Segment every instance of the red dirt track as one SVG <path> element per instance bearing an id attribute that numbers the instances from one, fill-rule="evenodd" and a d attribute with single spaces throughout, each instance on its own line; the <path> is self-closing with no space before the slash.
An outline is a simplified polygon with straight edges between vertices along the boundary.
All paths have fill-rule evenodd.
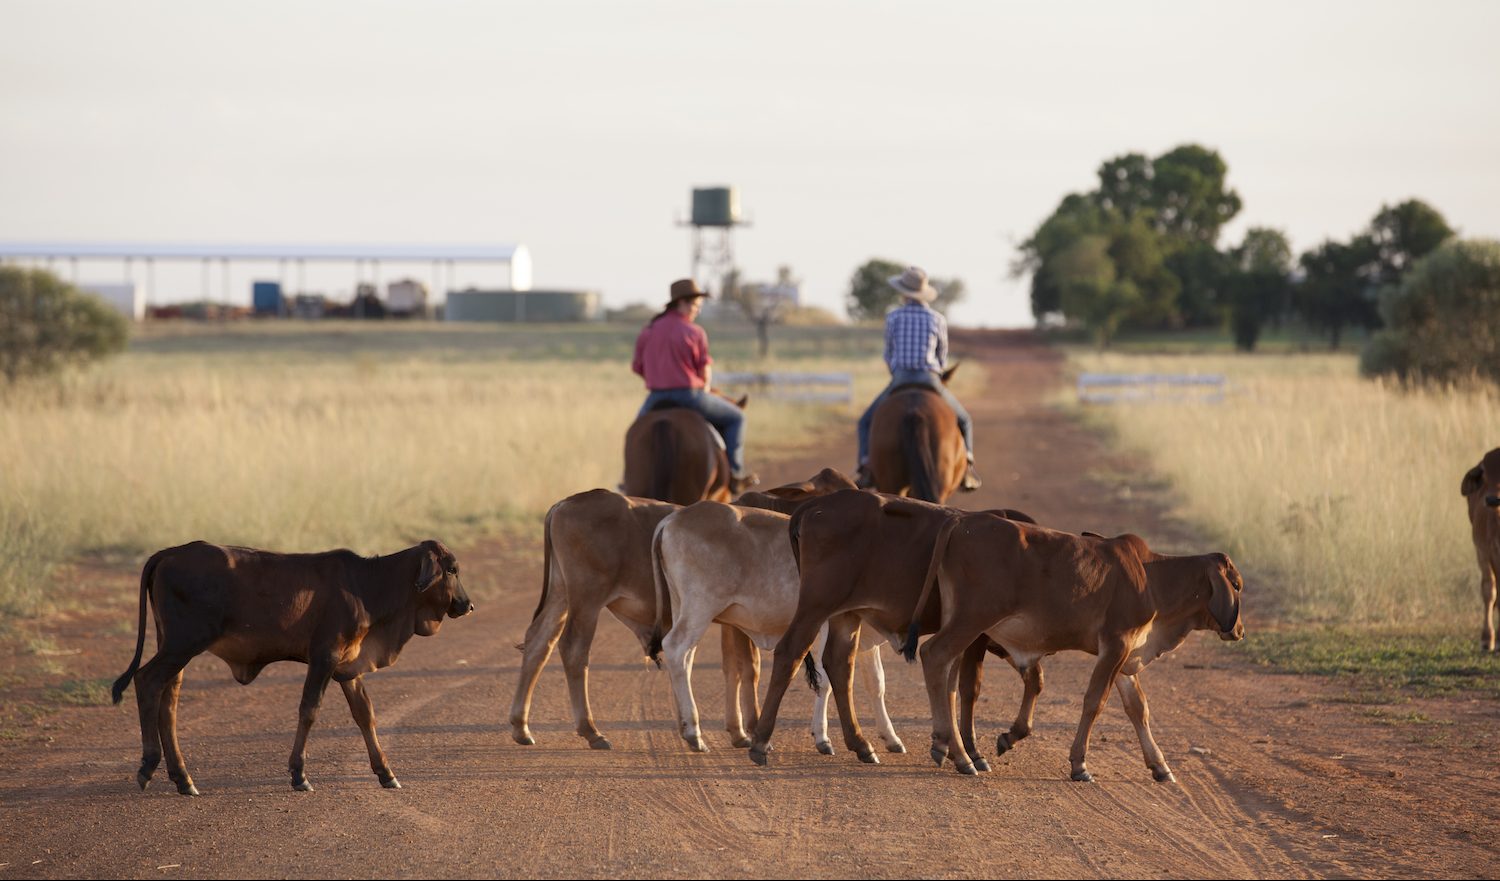
<path id="1" fill-rule="evenodd" d="M 1050 659 L 1034 735 L 976 779 L 935 768 L 927 756 L 929 722 L 919 671 L 885 651 L 891 713 L 910 752 L 863 766 L 843 747 L 833 718 L 835 757 L 815 753 L 806 730 L 812 696 L 799 681 L 784 702 L 769 768 L 757 768 L 723 733 L 717 636 L 704 639 L 694 682 L 711 752 L 692 754 L 677 735 L 667 674 L 645 664 L 634 638 L 618 623 L 601 624 L 591 667 L 593 713 L 615 749 L 594 752 L 573 731 L 561 666 L 554 654 L 539 685 L 531 719 L 538 746 L 513 744 L 506 719 L 521 656 L 515 649 L 536 604 L 540 583 L 540 529 L 525 547 L 487 545 L 460 550 L 467 584 L 490 587 L 475 616 L 446 623 L 437 638 L 412 640 L 395 666 L 367 677 L 386 752 L 405 789 L 381 790 L 338 689 L 329 690 L 309 744 L 307 767 L 316 792 L 293 792 L 286 772 L 304 666 L 274 664 L 250 687 L 237 686 L 220 660 L 203 655 L 188 668 L 181 701 L 180 738 L 202 798 L 178 797 L 162 770 L 146 793 L 132 782 L 141 751 L 132 690 L 120 707 L 65 707 L 0 743 L 0 877 L 301 877 L 512 876 L 579 877 L 1495 877 L 1500 846 L 1500 761 L 1492 750 L 1500 709 L 1491 701 L 1419 701 L 1449 735 L 1433 746 L 1410 726 L 1377 725 L 1332 682 L 1266 672 L 1204 633 L 1142 674 L 1156 735 L 1179 782 L 1154 784 L 1116 696 L 1104 708 L 1088 758 L 1095 784 L 1070 783 L 1067 756 L 1092 658 L 1074 654 Z M 1015 507 L 1058 529 L 1139 533 L 1167 553 L 1209 551 L 1166 513 L 1145 479 L 1121 482 L 1133 467 L 1045 403 L 1061 381 L 1061 358 L 1021 333 L 955 333 L 954 351 L 989 374 L 984 399 L 971 399 L 985 489 L 952 501 L 967 508 Z M 119 571 L 98 588 L 131 597 L 131 632 L 61 619 L 49 635 L 90 676 L 118 675 L 132 651 L 136 573 Z M 986 755 L 1013 714 L 1021 684 L 1007 665 L 991 662 L 979 711 Z M 767 485 L 805 477 L 823 466 L 852 467 L 853 415 L 848 436 L 761 471 Z M 1257 577 L 1247 571 L 1246 638 L 1256 637 Z M 867 702 L 857 686 L 856 700 L 868 728 Z"/>

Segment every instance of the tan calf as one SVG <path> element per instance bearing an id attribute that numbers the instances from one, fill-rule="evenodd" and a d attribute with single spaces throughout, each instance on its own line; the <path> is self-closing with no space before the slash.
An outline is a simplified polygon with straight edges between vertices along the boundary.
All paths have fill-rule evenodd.
<path id="1" fill-rule="evenodd" d="M 1461 485 L 1461 493 L 1466 497 L 1471 528 L 1471 535 L 1480 573 L 1479 585 L 1483 611 L 1481 646 L 1484 651 L 1496 652 L 1495 614 L 1497 599 L 1497 575 L 1500 571 L 1500 447 L 1485 454 L 1480 463 L 1465 473 Z"/>
<path id="2" fill-rule="evenodd" d="M 1008 653 L 1027 683 L 1026 703 L 1033 703 L 1041 681 L 1025 674 L 1046 656 L 1069 648 L 1097 655 L 1070 755 L 1072 780 L 1091 781 L 1085 762 L 1091 729 L 1117 676 L 1121 699 L 1140 740 L 1147 765 L 1158 782 L 1175 779 L 1150 732 L 1148 703 L 1139 683 L 1139 672 L 1156 658 L 1178 647 L 1193 630 L 1214 630 L 1225 640 L 1241 640 L 1240 599 L 1243 579 L 1224 554 L 1174 557 L 1153 553 L 1141 538 L 1126 534 L 1113 539 L 1073 535 L 984 513 L 955 515 L 940 530 L 905 648 L 910 658 L 935 583 L 940 597 L 940 627 L 920 649 L 933 718 L 933 759 L 951 758 L 961 773 L 975 773 L 965 750 L 956 746 L 952 680 L 954 666 L 977 637 L 986 636 Z"/>

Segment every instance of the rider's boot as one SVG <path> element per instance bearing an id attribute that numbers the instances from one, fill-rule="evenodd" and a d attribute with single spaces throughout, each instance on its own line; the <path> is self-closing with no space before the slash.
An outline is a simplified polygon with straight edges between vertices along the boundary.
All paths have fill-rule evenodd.
<path id="1" fill-rule="evenodd" d="M 960 486 L 961 491 L 970 492 L 978 489 L 982 486 L 982 482 L 975 471 L 972 457 L 967 461 L 966 471 Z"/>

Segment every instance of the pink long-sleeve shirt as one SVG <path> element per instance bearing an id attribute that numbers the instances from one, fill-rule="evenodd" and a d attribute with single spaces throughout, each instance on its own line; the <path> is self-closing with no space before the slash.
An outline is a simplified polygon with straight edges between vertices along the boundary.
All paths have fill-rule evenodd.
<path id="1" fill-rule="evenodd" d="M 673 310 L 642 329 L 636 343 L 631 369 L 643 377 L 649 390 L 656 391 L 665 389 L 704 388 L 706 370 L 712 362 L 708 349 L 707 335 L 703 328 Z"/>

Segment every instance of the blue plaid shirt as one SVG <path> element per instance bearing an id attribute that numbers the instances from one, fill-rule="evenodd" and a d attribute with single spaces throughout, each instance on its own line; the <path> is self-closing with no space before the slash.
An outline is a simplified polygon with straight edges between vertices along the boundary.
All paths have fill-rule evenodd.
<path id="1" fill-rule="evenodd" d="M 886 320 L 884 358 L 890 370 L 925 370 L 940 373 L 946 368 L 948 341 L 946 322 L 942 315 L 925 304 L 908 299 L 902 305 L 890 312 Z"/>

